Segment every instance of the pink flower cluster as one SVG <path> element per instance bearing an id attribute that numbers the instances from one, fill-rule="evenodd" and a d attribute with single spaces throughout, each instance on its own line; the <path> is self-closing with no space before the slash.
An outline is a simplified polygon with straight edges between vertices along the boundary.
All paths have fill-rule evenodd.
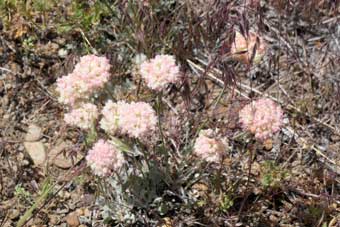
<path id="1" fill-rule="evenodd" d="M 257 46 L 255 55 L 254 60 L 255 63 L 259 63 L 264 55 L 267 47 L 263 39 L 259 37 L 253 33 L 250 33 L 248 39 L 245 38 L 241 33 L 237 32 L 236 31 L 235 41 L 232 45 L 231 52 L 234 58 L 235 58 L 244 62 L 248 62 L 251 58 L 253 51 L 257 38 L 259 38 L 259 46 Z"/>
<path id="2" fill-rule="evenodd" d="M 194 154 L 195 154 L 199 157 L 209 162 L 219 162 L 221 159 L 226 149 L 226 146 L 220 138 L 215 137 L 213 131 L 210 129 L 206 130 L 204 130 L 200 131 L 199 137 L 197 139 L 194 146 Z"/>
<path id="3" fill-rule="evenodd" d="M 89 98 L 94 92 L 103 87 L 105 83 L 109 80 L 110 74 L 109 72 L 110 68 L 109 60 L 104 57 L 100 57 L 93 55 L 88 55 L 81 57 L 80 61 L 75 67 L 74 71 L 71 73 L 58 79 L 57 82 L 57 90 L 59 93 L 59 102 L 66 104 L 74 104 L 75 102 Z"/>
<path id="4" fill-rule="evenodd" d="M 65 114 L 64 119 L 67 124 L 71 125 L 76 126 L 83 129 L 89 129 L 94 126 L 95 121 L 98 117 L 98 111 L 96 105 L 89 103 L 84 103 L 86 104 L 82 104 L 79 108 L 74 109 L 69 113 Z"/>
<path id="5" fill-rule="evenodd" d="M 278 106 L 275 102 L 270 99 L 266 98 L 261 98 L 256 101 L 252 101 L 251 103 L 247 105 L 239 112 L 239 116 L 241 124 L 244 129 L 249 131 L 254 134 L 257 139 L 264 140 L 269 138 L 275 133 L 279 131 L 283 125 L 283 112 L 280 106 Z"/>
<path id="6" fill-rule="evenodd" d="M 118 131 L 131 137 L 142 138 L 148 135 L 155 130 L 157 122 L 157 118 L 155 112 L 149 103 L 141 102 L 135 102 L 127 103 L 123 101 L 118 102 L 114 104 L 111 100 L 107 102 L 102 111 L 103 117 L 100 123 L 101 128 L 105 130 L 108 134 L 114 134 Z"/>
<path id="7" fill-rule="evenodd" d="M 164 88 L 169 84 L 178 82 L 180 78 L 180 70 L 176 63 L 174 56 L 168 55 L 157 55 L 156 57 L 148 61 L 143 62 L 140 67 L 140 73 L 142 77 L 146 82 L 148 87 L 152 89 L 160 91 Z"/>
<path id="8" fill-rule="evenodd" d="M 101 139 L 101 140 L 98 141 L 88 153 L 86 157 L 88 164 L 96 175 L 103 177 L 104 176 L 108 176 L 112 174 L 112 172 L 117 171 L 122 167 L 125 161 L 124 162 L 124 157 L 122 153 L 118 150 L 117 150 L 115 146 L 110 143 L 105 141 Z"/>

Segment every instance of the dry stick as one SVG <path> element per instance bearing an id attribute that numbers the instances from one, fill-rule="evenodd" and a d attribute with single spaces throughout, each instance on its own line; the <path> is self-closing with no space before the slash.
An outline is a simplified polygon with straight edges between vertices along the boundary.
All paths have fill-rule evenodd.
<path id="1" fill-rule="evenodd" d="M 97 50 L 93 47 L 88 39 L 82 29 L 78 29 L 78 30 L 81 34 L 83 38 L 87 44 L 91 49 L 91 53 L 92 52 L 95 54 L 97 54 Z"/>
<path id="2" fill-rule="evenodd" d="M 12 71 L 6 68 L 2 67 L 0 67 L 0 70 L 11 73 L 15 74 L 12 72 Z"/>
<path id="3" fill-rule="evenodd" d="M 241 83 L 237 83 L 237 87 L 238 86 L 249 91 L 252 91 L 260 95 L 264 95 L 269 98 L 283 105 L 286 105 L 287 109 L 293 109 L 301 113 L 302 113 L 300 110 L 293 106 L 289 104 L 287 105 L 284 102 L 276 99 L 276 98 L 269 95 L 265 95 L 264 93 L 257 90 L 253 88 L 253 89 L 246 85 Z M 283 133 L 290 137 L 295 137 L 298 143 L 304 147 L 306 147 L 308 143 L 305 139 L 299 136 L 292 128 L 287 126 L 283 131 Z M 317 144 L 313 144 L 309 147 L 315 151 L 317 155 L 321 156 L 326 160 L 332 164 L 339 168 L 340 164 L 332 160 L 324 154 L 321 150 L 320 146 L 316 145 Z M 217 82 L 219 85 L 224 86 L 224 82 L 216 77 L 210 72 L 206 73 L 206 75 L 215 82 Z M 311 117 L 312 119 L 321 124 L 333 130 L 338 135 L 339 135 L 335 128 L 334 127 L 327 124 L 316 118 L 312 117 Z M 187 60 L 190 66 L 194 68 L 199 71 L 204 72 L 204 69 L 190 60 Z M 242 96 L 248 99 L 250 99 L 247 95 L 243 94 L 239 89 L 235 88 L 235 91 Z M 222 73 L 218 69 L 214 69 L 215 73 L 217 73 L 221 74 Z M 340 173 L 340 169 L 336 169 L 336 173 Z"/>
<path id="4" fill-rule="evenodd" d="M 175 107 L 171 104 L 169 100 L 163 97 L 162 96 L 162 101 L 169 106 L 169 108 L 176 114 L 174 115 L 179 115 L 179 114 Z"/>

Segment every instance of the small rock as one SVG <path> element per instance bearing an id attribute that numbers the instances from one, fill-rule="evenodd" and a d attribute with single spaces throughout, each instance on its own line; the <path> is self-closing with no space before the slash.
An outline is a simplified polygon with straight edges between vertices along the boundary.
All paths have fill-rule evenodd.
<path id="1" fill-rule="evenodd" d="M 8 114 L 6 114 L 3 116 L 3 120 L 9 120 L 10 118 L 10 114 L 6 113 Z"/>
<path id="2" fill-rule="evenodd" d="M 263 144 L 265 149 L 269 151 L 270 150 L 273 148 L 273 141 L 270 139 L 268 139 L 264 141 Z"/>
<path id="3" fill-rule="evenodd" d="M 278 223 L 279 219 L 278 221 L 278 218 L 273 215 L 270 215 L 269 217 L 269 221 L 270 220 L 274 223 Z"/>
<path id="4" fill-rule="evenodd" d="M 91 224 L 91 222 L 90 217 L 80 216 L 79 215 L 79 220 L 82 225 L 87 224 Z"/>
<path id="5" fill-rule="evenodd" d="M 25 159 L 21 162 L 22 166 L 28 166 L 29 165 L 29 161 Z"/>
<path id="6" fill-rule="evenodd" d="M 45 163 L 46 157 L 45 147 L 44 146 L 42 142 L 25 142 L 24 145 L 25 148 L 28 153 L 36 166 L 41 166 Z"/>
<path id="7" fill-rule="evenodd" d="M 73 213 L 68 214 L 66 218 L 66 220 L 67 224 L 71 227 L 78 227 L 80 224 L 77 213 L 75 212 L 71 212 Z"/>
<path id="8" fill-rule="evenodd" d="M 332 141 L 336 142 L 339 141 L 340 141 L 340 136 L 338 135 L 332 135 L 331 137 Z"/>
<path id="9" fill-rule="evenodd" d="M 58 54 L 59 57 L 64 58 L 67 56 L 68 52 L 66 49 L 59 49 Z"/>
<path id="10" fill-rule="evenodd" d="M 36 227 L 42 227 L 44 222 L 41 218 L 37 217 L 35 218 L 34 218 L 33 222 Z"/>
<path id="11" fill-rule="evenodd" d="M 58 217 L 54 215 L 50 215 L 49 218 L 49 224 L 53 226 L 57 225 L 60 221 Z"/>
<path id="12" fill-rule="evenodd" d="M 89 217 L 91 217 L 92 213 L 87 207 L 84 211 L 84 216 Z"/>
<path id="13" fill-rule="evenodd" d="M 63 195 L 63 198 L 67 199 L 71 198 L 71 194 L 69 192 L 65 191 Z"/>
<path id="14" fill-rule="evenodd" d="M 28 130 L 25 136 L 25 141 L 30 142 L 38 141 L 42 136 L 42 129 L 36 125 L 35 124 L 31 124 L 30 126 L 29 124 Z"/>
<path id="15" fill-rule="evenodd" d="M 67 207 L 63 209 L 57 208 L 56 213 L 59 214 L 65 214 L 69 212 L 69 208 Z"/>
<path id="16" fill-rule="evenodd" d="M 24 151 L 25 148 L 24 147 L 21 143 L 18 148 L 18 151 Z"/>
<path id="17" fill-rule="evenodd" d="M 2 106 L 5 107 L 7 107 L 9 103 L 9 99 L 7 94 L 6 96 L 3 97 L 1 101 L 2 102 Z"/>
<path id="18" fill-rule="evenodd" d="M 21 162 L 24 160 L 24 154 L 22 153 L 18 153 L 17 155 L 17 159 L 20 163 Z"/>
<path id="19" fill-rule="evenodd" d="M 71 210 L 74 210 L 76 207 L 76 202 L 72 202 L 72 200 L 68 205 Z"/>
<path id="20" fill-rule="evenodd" d="M 63 152 L 67 148 L 72 146 L 72 143 L 69 141 L 59 141 L 55 147 L 51 149 L 51 150 L 49 153 L 49 161 L 55 165 L 56 166 L 63 169 L 67 169 L 73 166 L 73 164 L 75 164 L 79 162 L 83 157 L 81 154 L 77 154 L 77 156 L 75 157 L 70 158 L 70 157 L 64 155 Z"/>
<path id="21" fill-rule="evenodd" d="M 76 211 L 79 216 L 83 216 L 84 214 L 84 208 L 80 208 L 76 210 Z"/>
<path id="22" fill-rule="evenodd" d="M 226 158 L 223 160 L 223 164 L 227 166 L 231 166 L 232 164 L 232 160 L 230 158 Z"/>
<path id="23" fill-rule="evenodd" d="M 17 209 L 13 209 L 11 213 L 10 212 L 10 216 L 9 216 L 11 220 L 16 219 L 19 217 L 20 213 Z"/>

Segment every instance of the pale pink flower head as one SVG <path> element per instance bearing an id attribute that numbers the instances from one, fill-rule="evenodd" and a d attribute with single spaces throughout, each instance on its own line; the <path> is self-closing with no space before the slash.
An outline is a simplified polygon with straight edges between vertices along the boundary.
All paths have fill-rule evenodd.
<path id="1" fill-rule="evenodd" d="M 224 143 L 221 139 L 221 138 L 216 137 L 211 129 L 207 129 L 209 130 L 201 130 L 199 136 L 196 140 L 194 146 L 194 154 L 195 154 L 199 157 L 209 162 L 216 162 L 216 163 L 220 162 L 226 149 L 226 145 Z"/>
<path id="2" fill-rule="evenodd" d="M 100 139 L 87 154 L 86 159 L 88 164 L 91 168 L 95 175 L 102 177 L 111 175 L 114 171 L 118 171 L 123 165 L 125 161 L 124 162 L 124 157 L 121 151 L 120 151 L 112 144 L 101 139 Z"/>
<path id="3" fill-rule="evenodd" d="M 155 90 L 159 91 L 163 89 L 169 84 L 178 82 L 180 79 L 180 71 L 179 66 L 176 65 L 176 61 L 174 56 L 170 55 L 157 55 L 156 57 L 148 61 L 144 61 L 140 67 L 140 73 L 142 77 L 146 82 L 147 86 Z"/>
<path id="4" fill-rule="evenodd" d="M 71 73 L 67 75 L 57 79 L 57 87 L 56 89 L 59 94 L 58 100 L 60 103 L 67 104 L 74 104 L 76 101 L 81 100 L 87 100 L 90 94 L 83 88 L 85 86 L 81 86 L 81 81 L 79 81 L 77 77 Z"/>
<path id="5" fill-rule="evenodd" d="M 265 140 L 271 137 L 282 128 L 283 124 L 283 111 L 280 106 L 270 99 L 266 98 L 262 98 L 255 101 L 253 101 L 244 107 L 239 113 L 240 122 L 245 130 L 249 131 L 254 134 L 257 139 L 261 140 Z"/>
<path id="6" fill-rule="evenodd" d="M 66 104 L 71 104 L 71 105 L 80 100 L 86 100 L 94 93 L 104 86 L 105 83 L 109 80 L 110 74 L 109 72 L 110 68 L 109 60 L 104 57 L 100 57 L 93 55 L 87 55 L 80 58 L 80 63 L 76 64 L 75 68 L 72 73 L 62 77 L 57 80 L 57 90 L 59 94 L 59 102 Z"/>
<path id="7" fill-rule="evenodd" d="M 103 108 L 102 113 L 103 116 L 100 122 L 100 126 L 103 130 L 112 135 L 116 133 L 119 128 L 119 107 L 126 104 L 124 101 L 121 101 L 117 103 L 115 103 L 110 100 L 109 101 L 108 100 Z"/>
<path id="8" fill-rule="evenodd" d="M 114 103 L 110 100 L 105 106 L 102 113 L 103 117 L 100 123 L 102 129 L 111 134 L 113 134 L 118 131 L 123 134 L 126 134 L 131 137 L 140 138 L 146 137 L 146 136 L 151 134 L 155 130 L 157 123 L 157 119 L 156 114 L 150 104 L 143 102 L 130 102 L 132 103 L 120 102 Z"/>
<path id="9" fill-rule="evenodd" d="M 72 73 L 77 74 L 77 78 L 81 79 L 86 85 L 86 86 L 89 91 L 93 91 L 99 88 L 102 88 L 106 82 L 108 82 L 110 75 L 110 67 L 109 60 L 105 57 L 99 57 L 95 55 L 87 55 L 80 58 L 80 62 L 76 65 L 74 71 Z"/>
<path id="10" fill-rule="evenodd" d="M 144 137 L 148 135 L 155 130 L 157 123 L 157 119 L 156 114 L 150 104 L 143 102 L 132 102 L 129 104 L 120 106 L 120 113 L 119 123 L 121 132 L 135 138 Z"/>
<path id="11" fill-rule="evenodd" d="M 243 62 L 248 63 L 251 58 L 253 51 L 257 38 L 259 39 L 259 45 L 257 46 L 255 55 L 254 59 L 254 63 L 259 63 L 264 55 L 266 51 L 267 47 L 266 44 L 262 38 L 253 33 L 250 33 L 248 38 L 245 38 L 241 33 L 237 32 L 236 31 L 235 40 L 232 44 L 231 53 L 234 58 Z"/>
<path id="12" fill-rule="evenodd" d="M 98 112 L 97 108 L 94 104 L 88 103 L 84 103 L 86 104 L 83 104 L 79 107 L 74 109 L 69 113 L 65 114 L 64 119 L 67 124 L 71 125 L 76 126 L 83 129 L 89 129 L 94 126 L 95 121 L 98 117 Z"/>

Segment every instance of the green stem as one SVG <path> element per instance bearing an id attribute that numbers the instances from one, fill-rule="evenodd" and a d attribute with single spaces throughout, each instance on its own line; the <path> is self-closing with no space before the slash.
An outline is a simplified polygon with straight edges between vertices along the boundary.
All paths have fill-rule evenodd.
<path id="1" fill-rule="evenodd" d="M 32 216 L 35 209 L 36 209 L 45 201 L 52 190 L 53 189 L 53 185 L 50 185 L 48 181 L 44 187 L 43 187 L 41 195 L 37 198 L 36 202 L 28 209 L 20 219 L 17 224 L 16 227 L 21 227 L 25 225 L 28 219 L 29 220 Z"/>
<path id="2" fill-rule="evenodd" d="M 158 126 L 160 134 L 162 139 L 163 146 L 165 149 L 166 144 L 164 135 L 161 123 L 161 115 L 162 103 L 163 105 L 162 100 L 162 93 L 159 93 L 157 97 L 157 108 L 158 122 Z"/>

